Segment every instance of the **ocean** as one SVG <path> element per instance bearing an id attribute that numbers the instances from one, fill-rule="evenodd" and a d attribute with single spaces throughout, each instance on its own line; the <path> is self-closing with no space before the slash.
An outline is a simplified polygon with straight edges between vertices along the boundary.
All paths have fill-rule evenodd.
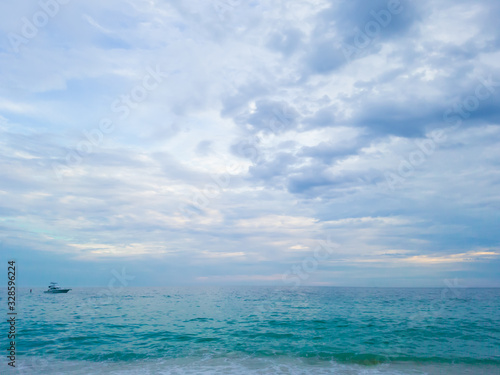
<path id="1" fill-rule="evenodd" d="M 500 374 L 500 289 L 467 289 L 450 286 L 442 288 L 370 288 L 300 287 L 295 289 L 279 287 L 241 287 L 75 288 L 67 294 L 52 295 L 43 293 L 43 289 L 19 290 L 17 297 L 16 348 L 16 369 L 7 365 L 7 319 L 2 319 L 2 341 L 5 351 L 0 364 L 0 373 L 39 374 L 308 374 Z M 5 295 L 0 301 L 2 316 L 7 317 Z"/>

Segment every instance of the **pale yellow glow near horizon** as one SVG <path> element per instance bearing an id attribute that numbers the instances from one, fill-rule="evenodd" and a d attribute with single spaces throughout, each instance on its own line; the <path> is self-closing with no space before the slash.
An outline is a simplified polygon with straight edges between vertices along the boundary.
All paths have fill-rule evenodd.
<path id="1" fill-rule="evenodd" d="M 471 257 L 485 257 L 484 260 L 489 259 L 485 256 L 499 256 L 500 252 L 496 252 L 490 251 L 487 252 L 483 251 L 469 251 L 469 252 L 453 254 L 445 256 L 438 256 L 418 255 L 403 259 L 401 261 L 412 263 L 422 263 L 426 264 L 445 263 L 468 262 Z"/>

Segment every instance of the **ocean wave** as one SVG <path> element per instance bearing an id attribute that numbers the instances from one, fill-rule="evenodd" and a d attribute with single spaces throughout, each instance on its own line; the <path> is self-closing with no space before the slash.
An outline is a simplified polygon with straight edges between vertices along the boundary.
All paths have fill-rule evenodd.
<path id="1" fill-rule="evenodd" d="M 328 374 L 343 375 L 475 375 L 498 375 L 500 367 L 493 365 L 484 365 L 456 364 L 452 365 L 419 363 L 413 362 L 401 363 L 397 362 L 371 365 L 351 363 L 350 364 L 327 361 L 308 360 L 284 357 L 266 358 L 242 357 L 225 357 L 213 358 L 208 356 L 204 358 L 189 358 L 149 360 L 141 360 L 122 362 L 105 361 L 99 362 L 52 360 L 36 357 L 20 359 L 16 373 L 27 375 L 84 375 L 91 374 L 130 375 L 134 374 L 161 375 L 208 375 L 231 374 L 266 375 L 271 374 L 282 375 L 324 375 Z"/>

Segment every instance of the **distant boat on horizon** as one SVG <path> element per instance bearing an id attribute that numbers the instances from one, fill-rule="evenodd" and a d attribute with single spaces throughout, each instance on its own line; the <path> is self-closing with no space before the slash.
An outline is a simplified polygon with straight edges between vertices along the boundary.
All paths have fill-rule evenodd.
<path id="1" fill-rule="evenodd" d="M 51 282 L 49 286 L 47 291 L 44 291 L 44 293 L 54 293 L 52 294 L 59 293 L 66 293 L 72 289 L 65 289 L 60 287 L 57 282 Z"/>

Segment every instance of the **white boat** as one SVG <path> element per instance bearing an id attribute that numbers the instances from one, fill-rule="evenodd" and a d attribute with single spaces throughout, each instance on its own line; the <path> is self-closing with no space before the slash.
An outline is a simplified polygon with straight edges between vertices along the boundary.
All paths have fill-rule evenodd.
<path id="1" fill-rule="evenodd" d="M 64 289 L 59 286 L 58 283 L 54 282 L 51 282 L 49 286 L 47 291 L 44 291 L 44 293 L 66 293 L 72 289 Z"/>

